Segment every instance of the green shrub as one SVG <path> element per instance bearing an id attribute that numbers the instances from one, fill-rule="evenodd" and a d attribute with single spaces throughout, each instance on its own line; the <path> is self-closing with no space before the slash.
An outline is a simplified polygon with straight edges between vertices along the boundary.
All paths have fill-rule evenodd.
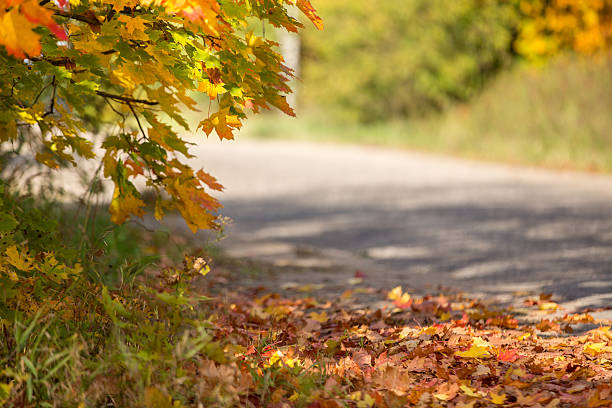
<path id="1" fill-rule="evenodd" d="M 492 75 L 510 62 L 514 27 L 516 23 L 515 9 L 510 3 L 493 0 L 416 0 L 400 3 L 390 0 L 371 2 L 356 2 L 348 0 L 320 0 L 317 5 L 326 25 L 326 36 L 319 36 L 312 30 L 304 31 L 303 71 L 303 103 L 309 107 L 318 107 L 332 111 L 345 119 L 366 122 L 420 115 L 441 110 L 453 101 L 466 101 L 475 94 Z"/>
<path id="2" fill-rule="evenodd" d="M 185 396 L 193 391 L 181 382 L 181 374 L 197 352 L 219 358 L 218 346 L 204 329 L 206 315 L 197 306 L 203 297 L 190 294 L 190 280 L 209 272 L 204 258 L 177 256 L 186 249 L 178 240 L 161 232 L 138 231 L 129 225 L 113 226 L 107 213 L 98 214 L 85 208 L 67 208 L 42 196 L 29 196 L 14 192 L 0 180 L 0 337 L 0 406 L 136 406 L 147 394 L 148 389 L 162 383 Z"/>

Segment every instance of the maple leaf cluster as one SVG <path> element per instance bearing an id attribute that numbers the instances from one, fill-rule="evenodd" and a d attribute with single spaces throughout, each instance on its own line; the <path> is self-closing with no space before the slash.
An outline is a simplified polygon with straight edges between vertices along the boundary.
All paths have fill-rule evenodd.
<path id="1" fill-rule="evenodd" d="M 121 224 L 131 216 L 143 216 L 145 204 L 135 183 L 138 178 L 156 193 L 155 216 L 159 218 L 168 210 L 179 210 L 193 231 L 217 226 L 215 214 L 221 204 L 210 194 L 222 188 L 213 177 L 184 163 L 181 158 L 190 158 L 188 143 L 180 132 L 202 129 L 207 136 L 214 131 L 222 139 L 232 139 L 249 112 L 274 107 L 290 115 L 295 115 L 285 99 L 293 73 L 276 50 L 279 44 L 244 28 L 255 20 L 294 32 L 303 25 L 287 11 L 289 7 L 297 7 L 320 29 L 323 24 L 308 0 L 286 1 L 225 2 L 216 0 L 60 0 L 56 2 L 28 0 L 0 0 L 0 143 L 22 143 L 31 148 L 38 162 L 51 168 L 78 164 L 77 158 L 90 159 L 101 155 L 103 174 L 114 182 L 114 193 L 110 210 L 113 221 Z M 199 93 L 207 95 L 209 100 L 203 114 L 194 97 Z M 201 116 L 195 128 L 184 118 L 189 111 Z M 105 135 L 101 145 L 93 144 L 91 134 Z"/>

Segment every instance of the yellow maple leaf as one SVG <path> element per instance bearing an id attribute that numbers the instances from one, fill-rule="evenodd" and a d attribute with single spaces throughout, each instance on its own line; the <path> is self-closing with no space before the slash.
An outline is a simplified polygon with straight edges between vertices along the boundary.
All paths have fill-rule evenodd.
<path id="1" fill-rule="evenodd" d="M 113 84 L 119 85 L 131 92 L 139 82 L 137 78 L 133 78 L 132 73 L 127 68 L 127 66 L 122 66 L 116 67 L 111 71 L 110 79 Z"/>
<path id="2" fill-rule="evenodd" d="M 141 217 L 145 214 L 143 208 L 146 204 L 139 198 L 130 193 L 125 192 L 121 193 L 119 188 L 116 187 L 113 196 L 109 211 L 111 215 L 111 220 L 117 224 L 123 224 L 131 214 Z"/>
<path id="3" fill-rule="evenodd" d="M 611 340 L 612 340 L 612 331 L 610 331 L 611 327 L 612 326 L 602 326 L 598 328 L 590 331 L 589 330 L 589 334 L 593 335 L 594 339 Z"/>
<path id="4" fill-rule="evenodd" d="M 476 392 L 468 386 L 464 384 L 459 387 L 466 395 L 473 397 L 477 397 L 479 398 L 483 396 L 484 395 L 480 392 Z"/>
<path id="5" fill-rule="evenodd" d="M 421 328 L 420 333 L 423 333 L 431 336 L 435 335 L 438 331 L 438 330 L 436 327 L 432 326 L 426 326 L 428 327 Z"/>
<path id="6" fill-rule="evenodd" d="M 121 32 L 122 36 L 127 39 L 145 41 L 149 40 L 149 36 L 145 32 L 146 27 L 145 22 L 147 21 L 138 16 L 133 17 L 123 14 L 116 20 L 125 23 L 125 27 L 122 27 Z"/>
<path id="7" fill-rule="evenodd" d="M 502 393 L 498 394 L 494 393 L 496 392 L 491 392 L 489 396 L 491 400 L 491 402 L 497 405 L 500 405 L 504 403 L 506 399 L 506 395 Z"/>
<path id="8" fill-rule="evenodd" d="M 455 352 L 455 355 L 466 358 L 488 358 L 492 356 L 492 353 L 490 352 L 491 344 L 485 340 L 477 336 L 472 338 L 472 345 L 469 350 L 463 351 Z"/>
<path id="9" fill-rule="evenodd" d="M 491 344 L 482 338 L 478 336 L 474 337 L 473 336 L 472 342 L 473 340 L 473 345 L 475 345 L 481 347 L 490 348 L 491 346 Z"/>
<path id="10" fill-rule="evenodd" d="M 224 87 L 222 82 L 217 84 L 212 83 L 206 79 L 204 79 L 200 82 L 199 82 L 197 90 L 200 92 L 204 92 L 208 94 L 211 100 L 216 99 L 218 94 L 222 94 L 228 91 Z"/>
<path id="11" fill-rule="evenodd" d="M 15 245 L 6 248 L 6 254 L 9 263 L 18 269 L 24 271 L 31 271 L 34 267 L 33 263 L 30 258 L 20 253 Z"/>
<path id="12" fill-rule="evenodd" d="M 491 357 L 491 353 L 489 351 L 487 347 L 478 346 L 473 344 L 468 350 L 464 351 L 455 352 L 455 355 L 460 357 L 467 358 L 487 358 Z"/>
<path id="13" fill-rule="evenodd" d="M 446 321 L 450 319 L 451 318 L 451 314 L 447 312 L 445 312 L 440 314 L 439 319 L 442 321 Z"/>
<path id="14" fill-rule="evenodd" d="M 15 282 L 19 280 L 19 278 L 17 274 L 12 270 L 0 264 L 0 276 L 3 275 L 7 275 L 10 280 Z"/>
<path id="15" fill-rule="evenodd" d="M 328 316 L 326 312 L 324 311 L 320 313 L 312 312 L 311 312 L 309 316 L 310 318 L 321 323 L 323 323 L 327 322 L 328 318 Z"/>
<path id="16" fill-rule="evenodd" d="M 532 334 L 527 332 L 520 335 L 517 338 L 518 341 L 523 341 L 532 336 Z"/>
<path id="17" fill-rule="evenodd" d="M 539 310 L 547 311 L 550 310 L 557 310 L 559 306 L 557 303 L 553 302 L 544 302 L 539 304 Z"/>
<path id="18" fill-rule="evenodd" d="M 391 300 L 395 300 L 399 299 L 402 295 L 402 287 L 400 286 L 398 286 L 394 288 L 388 293 L 387 298 Z"/>
<path id="19" fill-rule="evenodd" d="M 199 229 L 207 229 L 215 226 L 216 217 L 211 212 L 216 210 L 222 206 L 212 197 L 205 192 L 195 183 L 193 179 L 189 180 L 173 179 L 168 178 L 165 185 L 168 192 L 176 198 L 175 204 L 177 209 L 179 210 L 190 229 L 195 233 Z"/>
<path id="20" fill-rule="evenodd" d="M 240 128 L 242 124 L 237 116 L 229 114 L 229 108 L 225 108 L 211 115 L 210 118 L 201 121 L 198 127 L 203 129 L 208 136 L 212 131 L 214 129 L 221 140 L 224 139 L 232 140 L 234 138 L 233 131 Z"/>
<path id="21" fill-rule="evenodd" d="M 585 353 L 590 355 L 594 357 L 602 353 L 608 352 L 612 352 L 612 346 L 607 346 L 607 342 L 597 342 L 595 343 L 589 343 L 585 344 L 583 350 Z"/>

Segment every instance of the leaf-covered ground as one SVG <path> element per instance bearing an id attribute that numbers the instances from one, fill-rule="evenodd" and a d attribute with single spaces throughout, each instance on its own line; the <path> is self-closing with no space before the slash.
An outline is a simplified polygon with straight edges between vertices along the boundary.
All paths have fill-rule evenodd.
<path id="1" fill-rule="evenodd" d="M 612 407 L 612 322 L 595 320 L 588 310 L 566 316 L 552 295 L 527 296 L 519 293 L 511 306 L 471 298 L 450 289 L 435 289 L 430 296 L 407 287 L 386 288 L 366 271 L 341 271 L 339 267 L 325 273 L 307 269 L 292 272 L 255 261 L 228 259 L 211 248 L 200 248 L 171 233 L 167 239 L 138 230 L 117 230 L 103 242 L 110 251 L 103 258 L 95 245 L 86 253 L 97 254 L 83 269 L 98 272 L 101 276 L 69 275 L 59 283 L 42 273 L 22 278 L 18 285 L 0 287 L 8 295 L 14 294 L 0 311 L 13 317 L 0 319 L 0 407 L 135 407 L 158 408 L 204 407 L 254 407 L 300 408 L 439 406 L 464 407 L 504 406 L 561 407 Z M 295 285 L 287 281 L 301 272 L 310 278 Z M 159 254 L 152 264 L 145 253 Z M 328 280 L 333 271 L 338 273 L 336 280 Z M 30 263 L 15 267 L 27 269 Z"/>
<path id="2" fill-rule="evenodd" d="M 294 288 L 295 295 L 281 295 L 268 292 L 264 288 L 236 289 L 236 282 L 219 275 L 208 277 L 210 283 L 221 285 L 220 294 L 209 304 L 210 324 L 215 340 L 224 344 L 224 352 L 193 365 L 192 370 L 202 381 L 200 385 L 207 406 L 334 407 L 375 407 L 433 406 L 474 407 L 490 406 L 543 407 L 612 407 L 612 333 L 609 322 L 595 320 L 588 312 L 547 319 L 551 315 L 559 316 L 558 305 L 547 295 L 524 299 L 522 309 L 500 309 L 460 294 L 413 297 L 399 287 L 386 291 L 362 286 L 319 299 L 308 295 L 312 287 Z M 368 308 L 355 306 L 361 296 L 379 297 L 382 302 Z M 526 313 L 533 324 L 526 324 Z"/>

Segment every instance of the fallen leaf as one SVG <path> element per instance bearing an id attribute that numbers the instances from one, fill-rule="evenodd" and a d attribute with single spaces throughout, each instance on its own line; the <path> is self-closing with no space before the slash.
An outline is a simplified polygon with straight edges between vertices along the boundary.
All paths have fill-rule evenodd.
<path id="1" fill-rule="evenodd" d="M 322 313 L 311 312 L 309 316 L 312 319 L 320 323 L 324 323 L 327 322 L 329 318 L 328 317 L 327 313 L 324 311 L 320 312 Z"/>
<path id="2" fill-rule="evenodd" d="M 492 403 L 499 405 L 503 404 L 506 400 L 506 395 L 501 393 L 499 394 L 494 393 L 496 392 L 491 392 L 489 396 Z"/>
<path id="3" fill-rule="evenodd" d="M 498 354 L 498 360 L 508 362 L 512 362 L 516 361 L 519 357 L 516 350 L 512 349 L 514 350 L 507 350 L 503 351 Z"/>
<path id="4" fill-rule="evenodd" d="M 602 353 L 608 352 L 612 352 L 612 346 L 607 346 L 607 342 L 599 342 L 595 343 L 589 343 L 585 344 L 583 350 L 585 353 L 594 357 Z"/>
<path id="5" fill-rule="evenodd" d="M 543 302 L 538 305 L 539 310 L 548 311 L 553 311 L 558 309 L 559 307 L 559 305 L 557 303 L 553 302 Z"/>
<path id="6" fill-rule="evenodd" d="M 485 376 L 487 376 L 491 374 L 491 369 L 485 365 L 479 364 L 473 374 L 474 377 Z"/>
<path id="7" fill-rule="evenodd" d="M 433 394 L 435 398 L 444 401 L 449 401 L 456 397 L 459 390 L 459 385 L 456 383 L 444 383 L 437 387 L 436 393 Z"/>
<path id="8" fill-rule="evenodd" d="M 467 395 L 471 397 L 475 397 L 480 398 L 484 396 L 481 392 L 475 392 L 473 389 L 466 385 L 460 385 L 460 389 Z"/>
<path id="9" fill-rule="evenodd" d="M 353 354 L 353 361 L 363 370 L 364 368 L 371 367 L 371 363 L 372 359 L 370 355 L 365 351 L 361 350 Z"/>
<path id="10" fill-rule="evenodd" d="M 455 355 L 460 357 L 467 358 L 487 358 L 491 357 L 491 353 L 489 352 L 487 347 L 478 346 L 473 344 L 468 350 L 464 351 L 455 352 Z"/>
<path id="11" fill-rule="evenodd" d="M 455 408 L 473 408 L 474 406 L 478 401 L 476 400 L 472 400 L 468 402 L 458 402 L 455 406 Z"/>
<path id="12" fill-rule="evenodd" d="M 389 292 L 388 293 L 387 298 L 391 300 L 395 300 L 399 299 L 402 295 L 402 290 L 401 286 L 398 286 L 394 288 Z"/>

